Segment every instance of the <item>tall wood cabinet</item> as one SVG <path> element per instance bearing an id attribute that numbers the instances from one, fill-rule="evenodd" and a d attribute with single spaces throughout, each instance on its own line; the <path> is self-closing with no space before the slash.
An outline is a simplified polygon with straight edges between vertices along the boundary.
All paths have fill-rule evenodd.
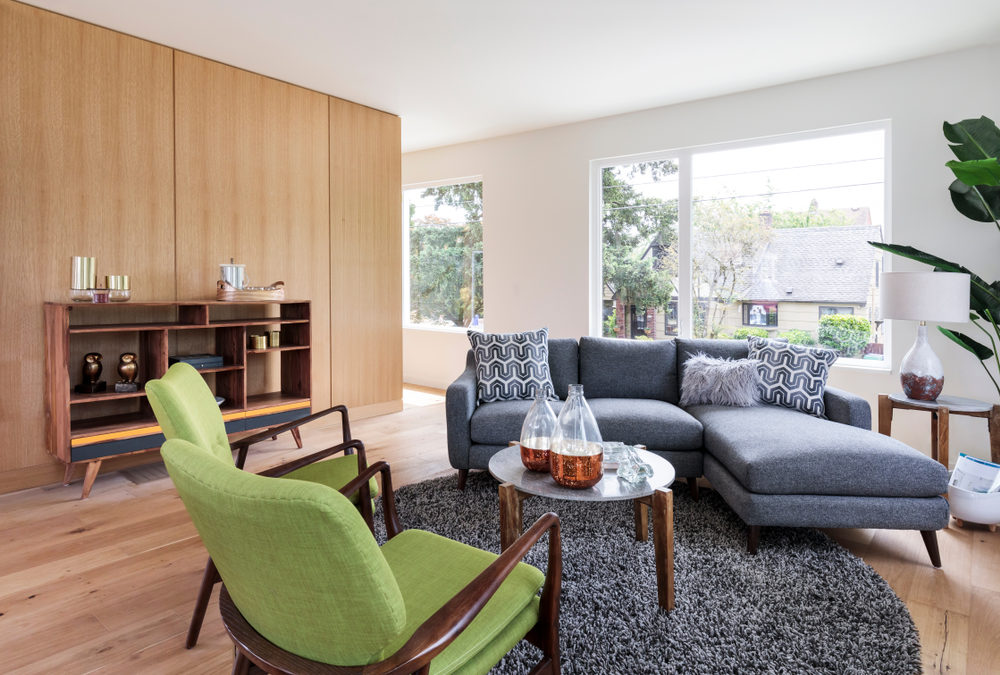
<path id="1" fill-rule="evenodd" d="M 46 435 L 49 452 L 65 464 L 64 482 L 68 482 L 76 465 L 87 465 L 82 496 L 87 497 L 103 460 L 111 457 L 158 449 L 164 439 L 143 391 L 144 382 L 165 374 L 171 356 L 208 352 L 222 357 L 222 366 L 199 369 L 216 395 L 223 398 L 221 409 L 228 433 L 260 429 L 307 416 L 311 411 L 311 303 L 291 300 L 278 303 L 193 301 L 130 303 L 126 305 L 45 303 L 46 399 Z M 103 355 L 101 380 L 107 382 L 108 390 L 98 393 L 75 393 L 74 385 L 82 382 L 82 356 L 95 351 Z M 115 393 L 119 350 L 137 354 L 139 390 L 135 392 Z M 259 349 L 247 347 L 251 334 L 279 331 L 278 345 Z M 267 377 L 275 367 L 279 375 Z"/>

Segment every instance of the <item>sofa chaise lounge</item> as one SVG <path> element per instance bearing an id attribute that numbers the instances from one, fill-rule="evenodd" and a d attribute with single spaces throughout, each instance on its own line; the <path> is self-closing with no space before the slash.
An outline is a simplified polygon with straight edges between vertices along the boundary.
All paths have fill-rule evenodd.
<path id="1" fill-rule="evenodd" d="M 871 408 L 863 398 L 828 386 L 824 392 L 825 418 L 774 405 L 735 407 L 712 405 L 679 406 L 685 361 L 697 354 L 734 359 L 748 358 L 748 345 L 745 341 L 684 339 L 644 341 L 584 337 L 580 339 L 548 339 L 548 365 L 559 400 L 551 402 L 557 415 L 571 383 L 581 383 L 604 439 L 643 445 L 672 463 L 679 477 L 687 478 L 697 499 L 697 478 L 703 475 L 748 526 L 748 551 L 756 553 L 762 526 L 911 529 L 920 530 L 933 565 L 941 566 L 935 531 L 947 525 L 947 470 L 936 461 L 898 441 L 871 431 Z M 520 428 L 532 401 L 525 400 L 478 403 L 474 355 L 470 350 L 465 371 L 447 388 L 446 402 L 449 461 L 458 470 L 461 489 L 470 469 L 486 469 L 491 456 L 520 437 Z"/>

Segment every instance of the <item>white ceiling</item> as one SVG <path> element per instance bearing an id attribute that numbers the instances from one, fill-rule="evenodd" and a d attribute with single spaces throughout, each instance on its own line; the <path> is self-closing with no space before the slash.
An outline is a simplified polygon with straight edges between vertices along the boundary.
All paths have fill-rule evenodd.
<path id="1" fill-rule="evenodd" d="M 920 57 L 1000 40 L 1000 2 L 992 0 L 227 0 L 30 0 L 35 5 L 402 116 L 403 151 L 428 148 L 708 97 Z"/>

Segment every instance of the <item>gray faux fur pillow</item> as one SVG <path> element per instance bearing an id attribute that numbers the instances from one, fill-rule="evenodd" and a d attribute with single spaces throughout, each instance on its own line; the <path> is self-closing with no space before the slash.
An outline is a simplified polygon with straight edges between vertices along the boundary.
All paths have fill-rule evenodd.
<path id="1" fill-rule="evenodd" d="M 700 352 L 688 359 L 685 364 L 681 388 L 680 406 L 710 404 L 739 407 L 748 407 L 758 405 L 760 398 L 759 388 L 758 361 L 750 359 L 733 360 L 712 357 Z"/>

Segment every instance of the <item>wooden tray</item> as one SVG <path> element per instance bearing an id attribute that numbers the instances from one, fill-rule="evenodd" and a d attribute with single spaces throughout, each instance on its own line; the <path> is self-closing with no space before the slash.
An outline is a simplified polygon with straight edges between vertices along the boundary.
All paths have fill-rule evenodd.
<path id="1" fill-rule="evenodd" d="M 253 287 L 242 289 L 236 289 L 224 280 L 217 281 L 217 300 L 224 301 L 265 301 L 270 300 L 277 301 L 284 300 L 285 296 L 284 289 L 284 281 L 278 281 L 267 287 Z"/>

